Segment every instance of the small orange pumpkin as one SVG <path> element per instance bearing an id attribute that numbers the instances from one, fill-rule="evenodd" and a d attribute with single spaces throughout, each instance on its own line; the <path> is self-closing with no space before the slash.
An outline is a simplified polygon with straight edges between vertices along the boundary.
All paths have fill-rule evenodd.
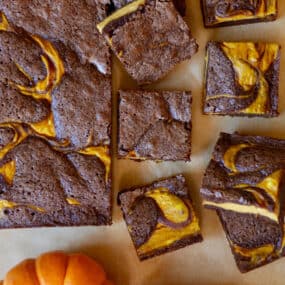
<path id="1" fill-rule="evenodd" d="M 62 252 L 56 251 L 58 252 L 51 252 L 43 254 L 36 259 L 28 259 L 23 261 L 10 270 L 6 275 L 4 281 L 0 281 L 0 285 L 113 285 L 113 283 L 107 280 L 106 274 L 102 266 L 92 259 L 82 254 L 72 254 L 68 255 Z"/>

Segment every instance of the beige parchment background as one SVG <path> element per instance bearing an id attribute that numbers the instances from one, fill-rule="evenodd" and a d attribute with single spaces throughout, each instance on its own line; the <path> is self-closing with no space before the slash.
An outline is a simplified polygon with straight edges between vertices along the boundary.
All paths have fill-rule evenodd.
<path id="1" fill-rule="evenodd" d="M 114 205 L 113 218 L 115 223 L 110 227 L 51 228 L 45 229 L 4 230 L 0 231 L 0 280 L 11 266 L 23 259 L 36 256 L 46 251 L 55 250 L 64 250 L 68 252 L 81 251 L 94 257 L 104 265 L 110 277 L 119 285 L 251 285 L 280 285 L 285 283 L 285 258 L 246 274 L 240 274 L 236 267 L 222 229 L 214 212 L 202 209 L 199 194 L 199 189 L 204 171 L 210 158 L 211 152 L 220 131 L 231 132 L 237 131 L 250 134 L 269 135 L 285 139 L 285 0 L 279 0 L 279 19 L 274 22 L 205 30 L 203 26 L 199 0 L 188 0 L 188 8 L 186 20 L 191 27 L 194 35 L 197 39 L 200 47 L 199 51 L 190 62 L 182 63 L 162 81 L 148 88 L 167 89 L 192 90 L 193 96 L 193 114 L 192 159 L 191 163 L 164 163 L 121 161 L 114 160 L 114 191 L 113 195 Z M 205 43 L 209 40 L 234 40 L 275 41 L 280 43 L 283 47 L 280 80 L 280 117 L 273 119 L 255 119 L 220 117 L 202 115 L 201 109 L 204 63 Z M 138 261 L 120 211 L 116 204 L 116 195 L 119 190 L 132 186 L 151 182 L 156 179 L 173 175 L 181 172 L 185 175 L 200 218 L 204 242 L 143 262 Z M 135 84 L 126 74 L 116 60 L 114 60 L 114 93 L 119 88 L 136 88 Z M 116 110 L 116 96 L 114 95 L 113 102 Z M 114 122 L 116 117 L 116 112 L 114 112 Z"/>

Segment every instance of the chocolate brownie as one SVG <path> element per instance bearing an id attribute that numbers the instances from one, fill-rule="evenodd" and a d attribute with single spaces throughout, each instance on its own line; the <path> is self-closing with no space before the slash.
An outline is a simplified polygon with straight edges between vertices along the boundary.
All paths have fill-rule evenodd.
<path id="1" fill-rule="evenodd" d="M 14 135 L 13 129 L 8 128 L 0 127 L 0 149 L 2 148 L 9 143 L 13 139 Z"/>
<path id="2" fill-rule="evenodd" d="M 59 0 L 55 1 L 51 0 L 41 1 L 41 3 L 37 0 L 2 0 L 0 3 L 0 9 L 6 16 L 11 24 L 24 29 L 31 34 L 35 34 L 50 40 L 59 40 L 66 45 L 72 48 L 78 55 L 82 63 L 91 62 L 97 67 L 99 71 L 105 74 L 110 72 L 110 54 L 108 46 L 96 29 L 96 24 L 105 18 L 107 14 L 107 9 L 110 2 L 107 0 L 95 0 L 91 1 L 83 0 Z"/>
<path id="3" fill-rule="evenodd" d="M 145 84 L 153 82 L 163 77 L 177 64 L 184 60 L 189 59 L 196 53 L 198 47 L 195 40 L 192 36 L 188 27 L 173 5 L 172 1 L 148 0 L 136 0 L 116 11 L 96 26 L 101 34 L 102 33 L 112 49 L 128 72 L 139 84 Z"/>
<path id="4" fill-rule="evenodd" d="M 104 225 L 111 223 L 111 178 L 110 174 L 111 162 L 110 154 L 111 102 L 111 76 L 103 74 L 89 62 L 82 63 L 78 54 L 60 40 L 50 41 L 36 35 L 32 35 L 23 30 L 17 29 L 9 23 L 6 26 L 0 23 L 0 63 L 0 95 L 1 99 L 0 110 L 0 228 L 32 227 L 45 226 Z M 7 20 L 2 13 L 2 19 Z"/>
<path id="5" fill-rule="evenodd" d="M 140 260 L 146 259 L 187 246 L 194 243 L 202 241 L 198 219 L 195 213 L 185 180 L 186 179 L 181 175 L 157 181 L 147 186 L 136 187 L 119 192 L 118 199 L 125 220 L 134 245 Z"/>
<path id="6" fill-rule="evenodd" d="M 217 211 L 227 236 L 238 266 L 241 272 L 245 272 L 277 259 L 281 253 L 281 245 L 283 237 L 283 223 L 285 199 L 285 140 L 274 139 L 269 137 L 233 135 L 222 133 L 217 143 L 210 162 L 204 176 L 202 187 L 200 191 L 203 198 L 203 202 L 204 206 Z"/>
<path id="7" fill-rule="evenodd" d="M 204 114 L 209 114 L 254 117 L 252 116 L 267 117 L 273 117 L 278 116 L 278 95 L 279 79 L 280 57 L 280 45 L 271 43 L 236 42 L 209 42 L 207 46 L 206 65 L 204 100 Z"/>
<path id="8" fill-rule="evenodd" d="M 118 152 L 119 158 L 126 158 L 138 160 L 143 160 L 147 159 L 154 160 L 182 160 L 189 161 L 191 150 L 191 101 L 192 97 L 190 92 L 176 91 L 155 91 L 133 90 L 124 91 L 119 90 L 119 99 Z"/>
<path id="9" fill-rule="evenodd" d="M 250 23 L 259 22 L 272 21 L 276 19 L 278 11 L 277 6 L 277 0 L 259 0 L 255 1 L 233 0 L 201 0 L 201 6 L 204 18 L 204 23 L 205 27 L 215 27 Z"/>
<path id="10" fill-rule="evenodd" d="M 186 0 L 173 0 L 174 5 L 175 7 L 182 16 L 185 16 L 186 12 Z M 135 1 L 133 0 L 112 0 L 112 2 L 114 6 L 115 9 L 119 9 L 131 2 Z"/>
<path id="11" fill-rule="evenodd" d="M 65 154 L 56 151 L 43 139 L 33 137 L 29 137 L 11 151 L 10 151 L 0 163 L 0 170 L 11 163 L 15 163 L 15 172 L 10 182 L 8 179 L 0 180 L 0 208 L 1 212 L 0 224 L 0 228 L 48 226 L 95 225 L 105 224 L 110 222 L 110 205 L 108 197 L 110 196 L 110 185 L 105 185 L 105 166 L 99 159 L 94 156 L 86 156 L 76 153 Z"/>

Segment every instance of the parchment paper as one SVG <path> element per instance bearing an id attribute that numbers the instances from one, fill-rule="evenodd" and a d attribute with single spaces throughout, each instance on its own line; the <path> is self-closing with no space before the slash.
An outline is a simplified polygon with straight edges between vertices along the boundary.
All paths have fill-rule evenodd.
<path id="1" fill-rule="evenodd" d="M 167 78 L 149 88 L 192 90 L 193 94 L 193 134 L 192 138 L 193 150 L 191 163 L 163 163 L 120 161 L 114 161 L 114 224 L 110 227 L 51 228 L 46 229 L 12 230 L 0 230 L 0 280 L 11 266 L 23 259 L 36 256 L 46 251 L 60 249 L 68 252 L 81 251 L 93 256 L 104 265 L 110 277 L 119 285 L 238 285 L 244 284 L 253 285 L 280 285 L 285 283 L 285 258 L 246 274 L 242 274 L 238 271 L 221 227 L 214 212 L 202 209 L 198 191 L 201 183 L 203 173 L 210 158 L 211 153 L 220 131 L 230 132 L 239 131 L 250 134 L 269 135 L 285 139 L 285 4 L 284 0 L 279 1 L 279 17 L 277 21 L 273 22 L 207 30 L 203 28 L 199 0 L 188 0 L 188 11 L 186 19 L 199 43 L 199 53 L 195 55 L 191 61 L 180 64 Z M 219 117 L 202 115 L 201 106 L 204 65 L 205 44 L 209 39 L 218 40 L 234 40 L 275 41 L 283 45 L 280 81 L 280 117 L 273 119 L 256 119 Z M 116 195 L 119 190 L 127 187 L 151 182 L 156 179 L 172 175 L 178 173 L 185 174 L 200 217 L 204 242 L 143 262 L 139 262 L 120 212 L 116 204 Z M 135 83 L 128 77 L 116 60 L 114 60 L 114 92 L 119 88 L 129 88 L 136 87 Z M 116 96 L 114 96 L 114 106 L 116 109 Z"/>

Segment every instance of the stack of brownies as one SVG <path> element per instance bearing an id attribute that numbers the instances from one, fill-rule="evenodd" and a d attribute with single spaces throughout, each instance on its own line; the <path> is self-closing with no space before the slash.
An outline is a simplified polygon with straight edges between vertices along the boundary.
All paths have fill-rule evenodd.
<path id="1" fill-rule="evenodd" d="M 165 161 L 190 161 L 191 147 L 191 91 L 144 90 L 144 86 L 162 78 L 179 63 L 190 58 L 197 52 L 198 46 L 183 18 L 185 14 L 185 2 L 181 0 L 106 0 L 42 1 L 41 6 L 37 0 L 2 0 L 0 4 L 0 198 L 0 228 L 49 226 L 106 225 L 111 223 L 111 50 L 140 87 L 132 90 L 119 90 L 118 139 L 117 156 L 122 159 Z M 227 236 L 239 269 L 244 272 L 269 262 L 283 255 L 285 241 L 283 237 L 285 141 L 270 138 L 223 134 L 222 132 L 204 177 L 201 193 L 206 207 L 216 210 Z M 278 115 L 278 88 L 280 57 L 280 45 L 273 43 L 234 42 L 211 42 L 207 44 L 205 88 L 203 110 L 204 114 L 256 117 L 273 117 Z M 146 185 L 127 189 L 119 193 L 118 200 L 139 258 L 143 260 L 202 240 L 198 219 L 195 213 L 185 179 L 181 174 Z M 277 1 L 203 0 L 201 4 L 206 28 L 277 19 Z"/>

